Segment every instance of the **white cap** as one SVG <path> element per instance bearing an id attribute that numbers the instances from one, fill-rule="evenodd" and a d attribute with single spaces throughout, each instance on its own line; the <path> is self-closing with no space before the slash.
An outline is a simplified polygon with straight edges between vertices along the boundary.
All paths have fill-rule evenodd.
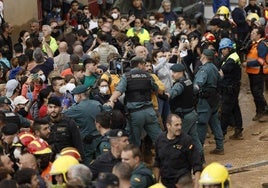
<path id="1" fill-rule="evenodd" d="M 26 104 L 28 102 L 28 98 L 27 100 L 24 96 L 20 95 L 20 96 L 15 97 L 14 102 L 15 105 L 24 104 Z"/>

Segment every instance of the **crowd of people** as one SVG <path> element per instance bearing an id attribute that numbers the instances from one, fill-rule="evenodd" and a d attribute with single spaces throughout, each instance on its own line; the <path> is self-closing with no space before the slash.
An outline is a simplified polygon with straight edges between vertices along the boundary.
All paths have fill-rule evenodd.
<path id="1" fill-rule="evenodd" d="M 250 0 L 246 7 L 246 0 L 238 0 L 238 7 L 231 11 L 228 5 L 220 5 L 212 18 L 206 23 L 200 14 L 193 19 L 172 11 L 171 0 L 163 0 L 161 5 L 162 11 L 148 14 L 142 0 L 133 0 L 127 16 L 121 16 L 119 7 L 113 7 L 113 1 L 98 1 L 101 10 L 98 17 L 92 16 L 88 5 L 83 5 L 77 0 L 71 1 L 68 10 L 64 12 L 62 1 L 51 1 L 51 9 L 45 6 L 42 23 L 32 20 L 29 30 L 21 30 L 15 45 L 11 39 L 13 28 L 11 24 L 1 16 L 0 51 L 0 121 L 1 136 L 0 159 L 0 187 L 43 188 L 48 187 L 84 188 L 95 187 L 100 188 L 159 187 L 210 188 L 208 187 L 227 188 L 231 184 L 227 169 L 218 163 L 212 163 L 203 170 L 206 164 L 203 146 L 210 127 L 215 140 L 215 148 L 208 153 L 215 155 L 223 155 L 228 126 L 233 127 L 234 132 L 228 139 L 233 140 L 243 140 L 243 121 L 238 99 L 241 85 L 241 73 L 243 65 L 248 75 L 250 88 L 256 108 L 256 113 L 252 121 L 267 122 L 267 103 L 263 94 L 264 90 L 265 76 L 268 72 L 268 44 L 265 33 L 265 20 L 255 0 Z"/>

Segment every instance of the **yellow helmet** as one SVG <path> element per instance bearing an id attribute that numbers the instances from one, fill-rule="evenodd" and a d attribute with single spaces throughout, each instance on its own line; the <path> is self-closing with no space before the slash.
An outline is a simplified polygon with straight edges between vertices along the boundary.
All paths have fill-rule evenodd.
<path id="1" fill-rule="evenodd" d="M 229 18 L 229 14 L 230 14 L 229 10 L 226 6 L 222 6 L 220 7 L 219 7 L 216 13 L 218 15 L 225 15 L 226 18 Z"/>
<path id="2" fill-rule="evenodd" d="M 62 174 L 65 182 L 67 182 L 66 174 L 69 168 L 74 165 L 79 164 L 78 160 L 73 157 L 68 155 L 63 155 L 65 156 L 61 156 L 56 159 L 53 163 L 50 171 L 50 175 L 57 175 Z"/>
<path id="3" fill-rule="evenodd" d="M 253 13 L 249 13 L 247 17 L 246 16 L 246 20 L 252 21 L 252 19 L 256 19 L 254 20 L 257 21 L 260 19 L 258 15 L 259 14 Z"/>
<path id="4" fill-rule="evenodd" d="M 200 178 L 199 183 L 201 186 L 208 185 L 220 185 L 221 188 L 229 188 L 230 186 L 230 180 L 228 171 L 224 166 L 219 163 L 215 162 L 213 162 L 204 169 L 201 174 Z"/>

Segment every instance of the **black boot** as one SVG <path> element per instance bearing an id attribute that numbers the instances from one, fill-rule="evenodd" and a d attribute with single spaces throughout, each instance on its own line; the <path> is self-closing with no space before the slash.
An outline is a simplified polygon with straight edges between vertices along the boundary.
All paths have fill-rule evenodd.
<path id="1" fill-rule="evenodd" d="M 243 139 L 243 134 L 242 133 L 243 129 L 235 129 L 235 130 L 234 134 L 229 137 L 229 139 L 234 140 L 243 140 L 244 138 Z"/>

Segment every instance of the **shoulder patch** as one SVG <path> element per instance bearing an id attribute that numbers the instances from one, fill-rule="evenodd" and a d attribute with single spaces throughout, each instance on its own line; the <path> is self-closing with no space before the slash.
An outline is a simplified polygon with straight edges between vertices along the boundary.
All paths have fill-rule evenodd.
<path id="1" fill-rule="evenodd" d="M 192 81 L 190 80 L 185 80 L 184 82 L 186 86 L 188 86 L 192 84 Z"/>

